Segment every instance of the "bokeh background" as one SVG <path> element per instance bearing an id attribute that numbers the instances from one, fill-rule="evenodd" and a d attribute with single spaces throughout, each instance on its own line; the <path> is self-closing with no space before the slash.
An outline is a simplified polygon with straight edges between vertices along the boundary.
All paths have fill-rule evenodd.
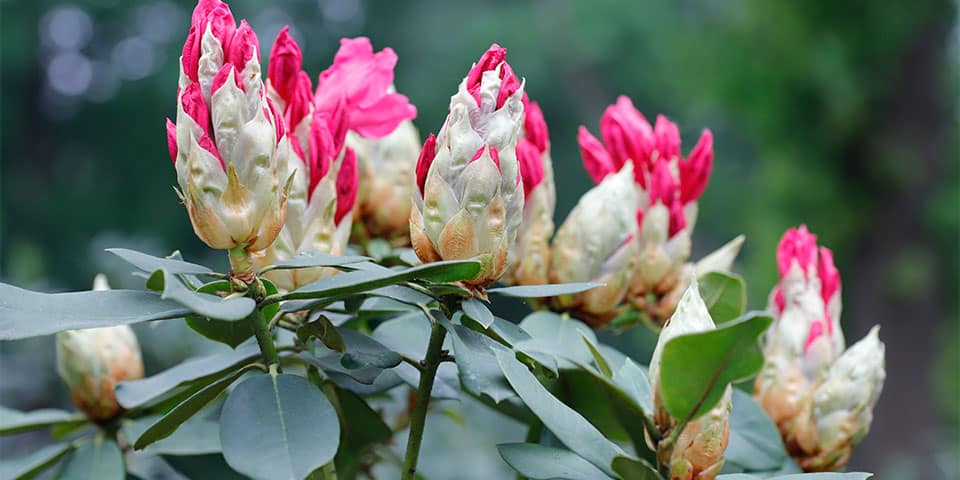
<path id="1" fill-rule="evenodd" d="M 776 276 L 774 253 L 779 235 L 789 226 L 805 222 L 834 253 L 843 279 L 843 324 L 848 340 L 856 340 L 878 322 L 887 348 L 887 381 L 870 435 L 856 451 L 851 466 L 896 479 L 960 478 L 960 373 L 958 302 L 960 176 L 958 142 L 958 57 L 957 4 L 952 0 L 801 2 L 757 0 L 464 2 L 454 1 L 399 2 L 383 0 L 237 0 L 230 3 L 236 18 L 247 18 L 259 35 L 265 63 L 275 34 L 287 23 L 304 50 L 306 70 L 315 76 L 330 63 L 341 36 L 369 36 L 377 49 L 389 46 L 397 50 L 396 86 L 419 107 L 418 126 L 423 135 L 440 128 L 450 96 L 475 59 L 494 41 L 508 48 L 508 59 L 542 107 L 550 128 L 559 195 L 556 220 L 561 221 L 590 183 L 580 165 L 575 130 L 582 123 L 596 133 L 601 111 L 620 94 L 629 95 L 649 119 L 662 112 L 679 124 L 688 151 L 703 127 L 715 132 L 715 174 L 700 204 L 694 258 L 742 232 L 748 238 L 736 270 L 748 278 L 750 307 L 763 308 Z M 164 0 L 0 0 L 0 281 L 48 291 L 87 289 L 95 272 L 106 271 L 115 286 L 139 287 L 123 266 L 102 251 L 107 246 L 123 246 L 161 255 L 179 248 L 188 260 L 222 262 L 195 237 L 172 188 L 176 182 L 165 144 L 164 117 L 174 116 L 178 57 L 188 26 L 192 2 Z M 438 478 L 491 478 L 506 474 L 485 438 L 516 440 L 522 431 L 466 403 L 432 418 L 427 448 L 445 449 L 451 457 L 428 459 L 423 471 Z M 66 396 L 54 373 L 52 338 L 0 344 L 0 403 L 23 409 L 66 405 Z M 211 347 L 169 323 L 139 330 L 150 373 Z M 32 436 L 0 443 L 0 457 L 30 448 Z M 639 333 L 604 337 L 627 351 Z"/>

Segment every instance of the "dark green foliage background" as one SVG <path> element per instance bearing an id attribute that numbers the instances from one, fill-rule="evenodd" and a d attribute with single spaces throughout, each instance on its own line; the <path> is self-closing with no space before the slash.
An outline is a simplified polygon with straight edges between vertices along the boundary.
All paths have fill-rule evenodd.
<path id="1" fill-rule="evenodd" d="M 958 46 L 955 4 L 948 0 L 901 2 L 774 2 L 761 0 L 653 2 L 582 1 L 494 2 L 291 1 L 267 2 L 244 0 L 230 3 L 237 18 L 247 18 L 260 35 L 264 63 L 279 25 L 290 21 L 305 51 L 306 68 L 315 76 L 332 58 L 339 36 L 369 35 L 377 49 L 391 45 L 400 57 L 395 85 L 420 108 L 416 122 L 423 135 L 440 128 L 449 96 L 472 63 L 492 41 L 508 47 L 512 67 L 527 80 L 527 92 L 541 104 L 550 127 L 558 190 L 558 223 L 590 184 L 577 154 L 576 127 L 583 123 L 596 133 L 601 110 L 623 92 L 651 119 L 661 111 L 679 124 L 687 152 L 704 126 L 714 130 L 716 150 L 715 174 L 700 204 L 694 256 L 702 255 L 742 232 L 748 237 L 737 269 L 747 278 L 750 307 L 762 308 L 776 276 L 774 254 L 778 237 L 789 226 L 804 222 L 833 250 L 843 277 L 844 325 L 848 340 L 856 340 L 877 322 L 887 346 L 888 379 L 872 432 L 853 458 L 854 467 L 878 472 L 881 478 L 933 478 L 955 470 L 958 415 L 958 207 L 960 200 L 957 140 Z M 161 4 L 174 16 L 147 19 L 173 30 L 168 40 L 154 42 L 152 72 L 137 81 L 121 81 L 103 98 L 52 97 L 45 66 L 53 51 L 44 40 L 42 18 L 58 1 L 0 1 L 0 281 L 47 291 L 87 288 L 94 273 L 106 270 L 116 285 L 137 285 L 102 248 L 120 245 L 162 255 L 179 247 L 186 258 L 203 262 L 213 255 L 194 235 L 172 189 L 176 182 L 166 149 L 162 119 L 175 114 L 176 62 L 188 24 L 190 3 L 79 0 L 74 3 L 93 19 L 92 36 L 80 52 L 99 62 L 97 72 L 109 76 L 111 53 L 118 42 L 141 33 L 135 19 L 144 17 L 144 8 Z M 0 388 L 0 403 L 26 408 L 55 404 L 56 381 L 36 382 L 28 396 L 8 383 Z M 23 351 L 0 344 L 3 373 L 22 363 Z M 612 341 L 628 353 L 642 335 L 637 331 Z M 148 350 L 148 366 L 170 363 L 172 355 L 154 356 Z"/>

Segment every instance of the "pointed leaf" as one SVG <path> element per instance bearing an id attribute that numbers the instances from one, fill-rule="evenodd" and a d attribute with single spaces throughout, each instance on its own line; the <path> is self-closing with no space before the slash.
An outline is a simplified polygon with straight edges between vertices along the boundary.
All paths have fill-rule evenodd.
<path id="1" fill-rule="evenodd" d="M 230 394 L 222 410 L 220 420 L 221 429 L 220 434 L 224 457 L 229 465 L 240 473 L 256 479 L 275 479 L 279 478 L 302 479 L 318 468 L 330 462 L 337 451 L 340 440 L 340 428 L 336 412 L 325 395 L 304 377 L 286 374 L 253 376 L 240 383 Z"/>
<path id="2" fill-rule="evenodd" d="M 180 425 L 170 436 L 150 444 L 143 450 L 145 453 L 168 456 L 188 456 L 201 455 L 221 452 L 219 433 L 219 424 L 217 420 L 204 418 L 202 414 L 193 417 Z M 132 440 L 139 438 L 162 417 L 154 415 L 123 422 L 122 428 L 125 438 Z"/>
<path id="3" fill-rule="evenodd" d="M 79 425 L 87 423 L 87 419 L 83 414 L 54 409 L 43 409 L 26 412 L 22 412 L 12 409 L 0 406 L 0 435 L 8 434 L 48 427 L 64 425 Z"/>
<path id="4" fill-rule="evenodd" d="M 341 364 L 345 367 L 353 370 L 368 367 L 374 367 L 383 369 L 397 366 L 403 360 L 398 353 L 388 348 L 376 340 L 355 330 L 342 327 L 339 331 L 344 342 L 346 351 L 341 360 Z"/>
<path id="5" fill-rule="evenodd" d="M 285 269 L 295 269 L 321 267 L 336 267 L 363 262 L 371 260 L 371 257 L 349 255 L 339 256 L 317 251 L 307 251 L 287 260 L 275 263 L 260 270 L 261 274 L 272 270 Z"/>
<path id="6" fill-rule="evenodd" d="M 523 298 L 539 298 L 580 293 L 604 285 L 603 283 L 587 282 L 580 283 L 571 283 L 536 285 L 529 285 L 492 288 L 487 290 L 488 294 L 508 297 Z"/>
<path id="7" fill-rule="evenodd" d="M 172 258 L 163 258 L 157 257 L 133 250 L 121 248 L 108 248 L 106 251 L 115 255 L 142 271 L 148 273 L 152 273 L 161 269 L 176 275 L 184 274 L 197 275 L 216 273 L 209 268 L 201 265 L 195 264 Z"/>
<path id="8" fill-rule="evenodd" d="M 542 311 L 532 313 L 522 320 L 519 326 L 532 338 L 513 344 L 516 350 L 533 356 L 536 352 L 556 357 L 559 368 L 564 369 L 577 369 L 576 363 L 589 364 L 593 358 L 589 348 L 583 343 L 582 336 L 596 342 L 596 336 L 592 329 L 584 323 L 565 315 Z"/>
<path id="9" fill-rule="evenodd" d="M 158 294 L 145 291 L 121 290 L 89 291 L 51 294 L 31 291 L 0 283 L 0 340 L 13 340 L 56 333 L 63 330 L 102 327 L 182 317 L 190 311 L 176 302 L 162 299 Z"/>
<path id="10" fill-rule="evenodd" d="M 337 352 L 342 353 L 346 352 L 346 347 L 344 339 L 340 332 L 330 321 L 327 317 L 320 315 L 317 320 L 306 323 L 297 329 L 296 334 L 301 341 L 305 342 L 311 337 L 318 339 L 328 348 Z"/>
<path id="11" fill-rule="evenodd" d="M 595 364 L 599 370 L 605 377 L 610 378 L 614 377 L 610 366 L 594 344 L 593 341 L 581 332 L 581 337 L 583 341 L 587 346 L 594 360 Z"/>
<path id="12" fill-rule="evenodd" d="M 753 313 L 719 326 L 714 330 L 691 334 L 681 335 L 667 342 L 662 352 L 659 383 L 664 405 L 674 418 L 691 420 L 705 413 L 716 405 L 728 384 L 750 378 L 759 371 L 763 363 L 763 357 L 758 340 L 774 319 L 764 314 Z"/>
<path id="13" fill-rule="evenodd" d="M 125 470 L 121 451 L 115 442 L 99 435 L 92 440 L 81 444 L 66 460 L 58 475 L 58 479 L 67 480 L 123 480 L 125 476 Z"/>
<path id="14" fill-rule="evenodd" d="M 515 396 L 513 390 L 507 382 L 496 361 L 495 351 L 502 351 L 509 352 L 508 348 L 482 334 L 461 325 L 455 325 L 447 321 L 443 323 L 451 335 L 460 381 L 465 390 L 477 396 L 487 395 L 494 403 L 499 403 L 503 400 Z"/>
<path id="15" fill-rule="evenodd" d="M 496 351 L 496 355 L 499 365 L 508 381 L 526 405 L 564 445 L 609 475 L 613 475 L 611 465 L 614 458 L 623 454 L 622 450 L 609 440 L 577 412 L 564 404 L 543 387 L 528 369 L 516 359 L 513 352 Z"/>
<path id="16" fill-rule="evenodd" d="M 163 269 L 163 287 L 161 298 L 170 299 L 188 308 L 191 312 L 201 316 L 219 320 L 234 321 L 245 319 L 255 309 L 255 303 L 253 299 L 247 297 L 235 298 L 222 298 L 218 296 L 196 291 L 184 285 L 178 277 L 167 270 Z"/>
<path id="17" fill-rule="evenodd" d="M 565 449 L 529 443 L 498 444 L 498 450 L 503 460 L 523 476 L 532 479 L 554 479 L 559 478 L 573 480 L 590 480 L 601 479 L 610 477 L 586 460 L 572 452 Z"/>
<path id="18" fill-rule="evenodd" d="M 43 470 L 51 466 L 71 449 L 70 443 L 58 443 L 41 448 L 25 456 L 9 459 L 5 459 L 0 464 L 0 479 L 18 480 L 31 478 Z"/>
<path id="19" fill-rule="evenodd" d="M 614 459 L 612 466 L 613 470 L 621 476 L 621 478 L 632 480 L 660 480 L 662 478 L 654 467 L 644 460 L 631 458 L 626 456 L 620 456 Z"/>
<path id="20" fill-rule="evenodd" d="M 494 320 L 494 316 L 485 304 L 479 298 L 470 298 L 462 302 L 462 307 L 463 313 L 480 324 L 484 328 L 490 327 Z"/>
<path id="21" fill-rule="evenodd" d="M 284 300 L 299 299 L 309 299 L 344 296 L 366 291 L 413 280 L 422 280 L 434 282 L 452 282 L 474 278 L 480 272 L 480 263 L 473 260 L 455 261 L 435 262 L 403 270 L 380 269 L 360 270 L 342 273 L 316 281 L 284 295 Z"/>

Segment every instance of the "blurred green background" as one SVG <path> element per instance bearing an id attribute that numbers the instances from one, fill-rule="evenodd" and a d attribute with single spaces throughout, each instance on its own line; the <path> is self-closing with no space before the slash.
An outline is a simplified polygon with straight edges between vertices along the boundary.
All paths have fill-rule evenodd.
<path id="1" fill-rule="evenodd" d="M 600 114 L 620 94 L 629 95 L 649 119 L 662 112 L 679 124 L 688 151 L 702 127 L 714 130 L 716 151 L 714 176 L 701 202 L 695 241 L 695 258 L 742 232 L 748 237 L 737 270 L 748 278 L 751 308 L 763 308 L 776 276 L 774 254 L 778 237 L 789 226 L 805 222 L 834 253 L 843 278 L 844 328 L 850 344 L 878 322 L 887 348 L 888 377 L 871 433 L 855 453 L 851 467 L 880 473 L 879 478 L 950 478 L 959 474 L 960 372 L 958 301 L 960 178 L 958 142 L 958 57 L 957 4 L 950 0 L 917 0 L 909 2 L 846 1 L 687 0 L 670 2 L 588 1 L 487 2 L 354 0 L 274 1 L 237 0 L 229 3 L 236 17 L 248 19 L 260 37 L 264 63 L 276 33 L 286 23 L 303 47 L 307 71 L 314 77 L 329 64 L 341 36 L 369 36 L 377 49 L 389 46 L 397 50 L 396 86 L 420 108 L 416 123 L 423 134 L 440 129 L 450 96 L 472 63 L 494 41 L 508 48 L 508 60 L 541 105 L 550 128 L 559 195 L 558 223 L 590 184 L 580 165 L 575 132 L 581 123 L 596 133 Z M 179 248 L 189 260 L 222 262 L 195 237 L 172 188 L 176 182 L 165 144 L 164 117 L 174 116 L 178 55 L 188 27 L 192 2 L 161 0 L 76 0 L 71 2 L 0 0 L 0 189 L 0 280 L 25 287 L 50 291 L 86 289 L 96 271 L 107 271 L 115 286 L 139 286 L 102 248 L 119 245 L 161 255 Z M 63 404 L 66 398 L 53 372 L 51 338 L 0 346 L 0 403 L 24 409 Z M 172 326 L 140 329 L 150 372 L 205 346 Z M 433 464 L 437 478 L 464 473 Z M 451 424 L 444 435 L 465 435 L 471 429 Z M 497 466 L 475 470 L 482 476 L 502 473 Z M 630 335 L 611 341 L 629 345 Z"/>

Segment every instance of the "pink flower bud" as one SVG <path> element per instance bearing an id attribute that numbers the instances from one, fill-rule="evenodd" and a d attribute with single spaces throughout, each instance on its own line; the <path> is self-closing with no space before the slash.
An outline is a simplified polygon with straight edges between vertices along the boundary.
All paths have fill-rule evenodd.
<path id="1" fill-rule="evenodd" d="M 285 120 L 289 129 L 295 129 L 305 117 L 311 114 L 313 93 L 312 92 L 312 83 L 306 72 L 300 71 L 297 76 L 297 80 L 294 88 L 291 93 L 292 96 L 286 100 Z"/>
<path id="2" fill-rule="evenodd" d="M 208 28 L 212 34 L 220 43 L 221 48 L 225 53 L 234 35 L 236 27 L 234 17 L 230 11 L 229 6 L 219 0 L 200 0 L 194 10 L 192 16 L 191 27 L 182 52 L 182 63 L 184 72 L 194 82 L 198 81 L 198 67 L 201 54 L 201 42 Z"/>
<path id="3" fill-rule="evenodd" d="M 816 236 L 808 231 L 806 225 L 801 225 L 800 227 L 788 229 L 781 239 L 778 245 L 777 256 L 778 267 L 781 278 L 786 276 L 795 261 L 805 273 L 809 273 L 809 270 L 817 265 L 817 253 Z"/>
<path id="4" fill-rule="evenodd" d="M 522 99 L 524 106 L 524 137 L 535 146 L 540 153 L 544 153 L 549 147 L 549 133 L 542 111 L 537 102 L 531 101 L 526 93 L 524 93 Z"/>
<path id="5" fill-rule="evenodd" d="M 820 247 L 819 252 L 818 275 L 821 281 L 821 297 L 827 306 L 840 289 L 841 284 L 840 275 L 834 264 L 832 251 L 826 247 Z M 827 323 L 829 328 L 830 322 Z"/>
<path id="6" fill-rule="evenodd" d="M 260 51 L 258 39 L 254 31 L 245 20 L 241 20 L 239 27 L 236 30 L 232 39 L 229 44 L 229 49 L 225 49 L 225 61 L 233 64 L 238 71 L 243 71 L 246 65 L 256 53 L 258 64 L 260 60 Z"/>
<path id="7" fill-rule="evenodd" d="M 713 165 L 713 139 L 711 131 L 705 128 L 698 142 L 685 161 L 679 162 L 679 168 L 681 184 L 681 199 L 684 204 L 697 200 L 702 194 L 709 180 Z"/>
<path id="8" fill-rule="evenodd" d="M 416 118 L 416 108 L 410 104 L 406 96 L 391 92 L 394 76 L 393 70 L 398 58 L 392 49 L 386 48 L 375 54 L 369 39 L 363 37 L 352 39 L 341 39 L 341 45 L 331 66 L 320 74 L 314 101 L 316 109 L 323 111 L 332 111 L 342 99 L 347 105 L 347 128 L 366 138 L 380 138 L 395 130 L 401 121 Z"/>
<path id="9" fill-rule="evenodd" d="M 659 159 L 671 160 L 680 156 L 680 147 L 681 141 L 679 131 L 677 125 L 669 120 L 662 114 L 657 116 L 656 122 L 654 128 L 654 132 L 656 139 L 656 148 Z"/>
<path id="10" fill-rule="evenodd" d="M 428 173 L 436 154 L 436 136 L 431 132 L 425 141 L 416 165 L 416 181 L 422 197 L 424 191 L 425 184 Z"/>
<path id="11" fill-rule="evenodd" d="M 679 186 L 670 169 L 670 164 L 665 161 L 657 161 L 649 175 L 647 188 L 651 204 L 660 202 L 669 208 L 674 202 L 678 195 Z"/>
<path id="12" fill-rule="evenodd" d="M 511 67 L 505 61 L 507 50 L 494 43 L 481 57 L 479 61 L 472 67 L 467 77 L 467 91 L 476 99 L 477 107 L 481 105 L 480 89 L 482 77 L 484 72 L 496 70 L 498 66 L 502 65 L 499 75 L 501 83 L 497 96 L 496 109 L 501 108 L 507 99 L 520 88 L 520 83 L 514 74 Z"/>
<path id="13" fill-rule="evenodd" d="M 178 150 L 176 136 L 176 126 L 168 117 L 166 120 L 166 128 L 168 147 L 169 153 L 172 161 L 175 165 L 177 160 Z"/>
<path id="14" fill-rule="evenodd" d="M 595 184 L 599 184 L 607 175 L 614 173 L 619 170 L 615 166 L 610 155 L 593 135 L 584 126 L 580 126 L 578 133 L 578 141 L 583 162 L 584 167 Z"/>
<path id="15" fill-rule="evenodd" d="M 315 112 L 311 123 L 309 137 L 309 182 L 308 195 L 312 195 L 314 189 L 321 179 L 325 177 L 329 169 L 331 158 L 335 157 L 338 152 L 330 129 L 329 118 L 328 116 L 319 112 Z"/>
<path id="16" fill-rule="evenodd" d="M 618 171 L 626 161 L 633 160 L 635 167 L 635 178 L 643 186 L 643 174 L 650 166 L 650 156 L 656 147 L 656 138 L 654 132 L 646 118 L 635 108 L 631 100 L 625 96 L 620 96 L 615 104 L 608 107 L 601 118 L 601 136 L 612 158 L 615 167 Z"/>
<path id="17" fill-rule="evenodd" d="M 291 102 L 300 83 L 299 76 L 306 73 L 302 71 L 302 52 L 298 44 L 289 33 L 289 26 L 284 26 L 279 33 L 275 40 L 270 55 L 267 76 L 272 86 L 279 96 L 287 102 Z M 309 77 L 306 82 L 310 82 Z"/>
<path id="18" fill-rule="evenodd" d="M 520 174 L 523 185 L 525 198 L 529 198 L 531 193 L 534 188 L 543 181 L 545 173 L 542 155 L 535 144 L 526 139 L 521 139 L 517 146 L 517 156 L 520 168 Z"/>
<path id="19" fill-rule="evenodd" d="M 347 147 L 337 178 L 337 208 L 334 219 L 335 224 L 339 225 L 341 220 L 345 215 L 353 210 L 354 204 L 356 199 L 358 183 L 358 173 L 357 158 L 355 152 L 351 149 Z"/>

